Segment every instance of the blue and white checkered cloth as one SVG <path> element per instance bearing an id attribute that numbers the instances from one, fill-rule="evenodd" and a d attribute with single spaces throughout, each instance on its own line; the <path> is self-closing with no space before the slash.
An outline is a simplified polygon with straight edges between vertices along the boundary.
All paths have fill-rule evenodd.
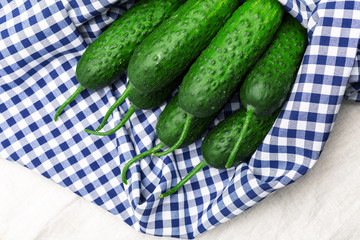
<path id="1" fill-rule="evenodd" d="M 153 111 L 138 111 L 124 127 L 114 135 L 102 137 L 87 134 L 82 130 L 97 126 L 109 107 L 125 90 L 126 76 L 122 78 L 110 87 L 95 92 L 86 90 L 67 108 L 56 123 L 52 120 L 56 109 L 77 87 L 75 72 L 77 63 L 85 49 L 105 28 L 132 5 L 133 1 L 100 0 L 96 1 L 74 0 L 67 1 L 41 0 L 0 0 L 0 156 L 19 163 L 67 188 L 118 216 L 137 230 L 152 235 L 186 238 L 193 238 L 203 232 L 238 215 L 266 197 L 270 193 L 295 181 L 302 176 L 316 163 L 332 128 L 343 98 L 360 101 L 360 53 L 358 49 L 360 34 L 360 1 L 350 0 L 280 0 L 284 7 L 308 29 L 309 44 L 290 97 L 274 126 L 250 161 L 230 170 L 222 170 L 206 167 L 174 195 L 160 200 L 157 195 L 173 186 L 201 160 L 201 139 L 167 157 L 147 157 L 130 168 L 129 186 L 123 185 L 120 174 L 125 162 L 159 142 L 154 131 L 157 119 L 164 105 Z M 131 105 L 126 100 L 109 119 L 108 129 L 114 127 Z M 238 108 L 240 104 L 236 95 L 216 120 L 214 125 Z"/>

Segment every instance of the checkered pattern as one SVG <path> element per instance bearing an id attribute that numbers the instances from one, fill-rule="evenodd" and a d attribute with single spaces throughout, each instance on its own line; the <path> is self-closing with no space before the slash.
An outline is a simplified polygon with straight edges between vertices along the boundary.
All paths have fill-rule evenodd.
<path id="1" fill-rule="evenodd" d="M 15 161 L 37 172 L 118 216 L 137 230 L 151 235 L 192 238 L 207 230 L 236 216 L 264 198 L 270 193 L 295 181 L 302 176 L 315 164 L 331 131 L 343 97 L 356 101 L 360 100 L 359 66 L 360 62 L 358 47 L 360 32 L 360 2 L 349 0 L 280 0 L 287 10 L 309 30 L 309 44 L 290 97 L 274 126 L 250 161 L 230 170 L 219 170 L 206 167 L 174 195 L 160 200 L 157 195 L 175 184 L 203 159 L 200 153 L 201 139 L 187 147 L 176 150 L 174 154 L 160 158 L 148 157 L 131 167 L 129 173 L 129 187 L 122 184 L 120 175 L 125 162 L 158 143 L 154 130 L 159 115 L 164 105 L 153 111 L 138 111 L 123 128 L 114 135 L 103 137 L 88 135 L 82 130 L 97 126 L 108 108 L 125 89 L 126 76 L 121 77 L 114 85 L 96 92 L 85 91 L 67 108 L 56 124 L 52 119 L 56 109 L 76 88 L 75 67 L 83 51 L 109 24 L 130 7 L 133 1 L 100 0 L 96 1 L 64 1 L 36 0 L 16 1 L 0 0 L 0 156 Z M 110 129 L 120 120 L 131 104 L 126 100 L 111 117 L 106 128 Z M 241 106 L 236 95 L 212 124 L 216 124 Z"/>

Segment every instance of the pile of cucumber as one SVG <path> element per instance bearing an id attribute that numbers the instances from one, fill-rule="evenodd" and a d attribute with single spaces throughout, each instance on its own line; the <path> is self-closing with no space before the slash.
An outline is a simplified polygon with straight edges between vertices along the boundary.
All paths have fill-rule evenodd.
<path id="1" fill-rule="evenodd" d="M 85 129 L 87 133 L 103 136 L 111 134 L 120 129 L 137 109 L 152 109 L 162 104 L 179 85 L 179 90 L 167 105 L 159 117 L 155 131 L 161 141 L 158 145 L 128 161 L 122 172 L 122 181 L 127 184 L 126 172 L 132 164 L 148 155 L 164 156 L 181 147 L 189 145 L 204 134 L 219 112 L 235 92 L 239 91 L 242 107 L 216 126 L 206 135 L 201 148 L 203 159 L 189 174 L 174 187 L 159 197 L 165 197 L 175 192 L 200 170 L 207 165 L 217 168 L 230 168 L 247 160 L 257 149 L 274 123 L 292 87 L 307 44 L 306 30 L 291 16 L 284 13 L 281 4 L 276 0 L 248 0 L 242 4 L 237 0 L 160 0 L 141 0 L 125 14 L 111 25 L 97 40 L 88 47 L 78 63 L 76 74 L 80 85 L 77 90 L 57 111 L 54 118 L 56 120 L 65 107 L 82 91 L 86 88 L 95 90 L 111 84 L 126 68 L 129 79 L 126 90 L 107 112 L 99 127 L 94 131 Z M 112 112 L 123 102 L 128 97 L 132 105 L 124 117 L 116 127 L 106 132 L 100 132 Z"/>

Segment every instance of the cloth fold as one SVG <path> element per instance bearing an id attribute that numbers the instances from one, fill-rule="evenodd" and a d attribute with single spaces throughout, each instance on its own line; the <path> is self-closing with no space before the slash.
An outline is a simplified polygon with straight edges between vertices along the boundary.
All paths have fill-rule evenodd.
<path id="1" fill-rule="evenodd" d="M 106 137 L 90 136 L 82 130 L 98 126 L 107 109 L 124 92 L 127 82 L 127 75 L 119 76 L 119 81 L 99 91 L 83 91 L 77 99 L 69 105 L 56 123 L 52 120 L 55 110 L 77 87 L 75 72 L 76 65 L 86 47 L 110 24 L 132 5 L 135 1 L 54 1 L 42 0 L 12 1 L 0 0 L 0 156 L 20 164 L 48 178 L 116 215 L 138 231 L 157 236 L 167 236 L 190 239 L 238 215 L 266 197 L 272 192 L 295 181 L 305 174 L 316 162 L 332 129 L 343 98 L 359 102 L 360 83 L 359 78 L 360 1 L 343 1 L 279 0 L 286 10 L 308 29 L 309 45 L 305 54 L 289 99 L 272 129 L 249 161 L 229 170 L 220 170 L 206 167 L 176 193 L 164 199 L 159 199 L 158 195 L 175 184 L 201 161 L 201 139 L 187 147 L 176 150 L 173 154 L 159 158 L 148 157 L 130 167 L 129 187 L 121 183 L 121 171 L 126 161 L 159 143 L 155 133 L 157 119 L 165 104 L 154 110 L 137 111 L 126 125 L 115 134 Z M 112 114 L 105 129 L 114 128 L 131 105 L 127 100 Z M 215 120 L 213 126 L 240 107 L 240 103 L 236 94 Z"/>

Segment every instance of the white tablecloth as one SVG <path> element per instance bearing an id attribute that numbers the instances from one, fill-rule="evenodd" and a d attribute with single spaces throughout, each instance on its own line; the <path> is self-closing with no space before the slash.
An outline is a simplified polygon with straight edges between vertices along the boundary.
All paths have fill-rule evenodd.
<path id="1" fill-rule="evenodd" d="M 235 218 L 196 238 L 198 240 L 253 239 L 360 239 L 360 200 L 360 146 L 357 140 L 360 135 L 360 104 L 344 101 L 334 128 L 329 140 L 318 162 L 308 174 L 293 184 L 274 193 L 251 209 Z M 86 240 L 129 239 L 147 240 L 164 239 L 138 233 L 115 216 L 41 176 L 15 163 L 0 158 L 0 240 L 7 240 L 48 239 L 55 240 L 88 239 Z"/>

